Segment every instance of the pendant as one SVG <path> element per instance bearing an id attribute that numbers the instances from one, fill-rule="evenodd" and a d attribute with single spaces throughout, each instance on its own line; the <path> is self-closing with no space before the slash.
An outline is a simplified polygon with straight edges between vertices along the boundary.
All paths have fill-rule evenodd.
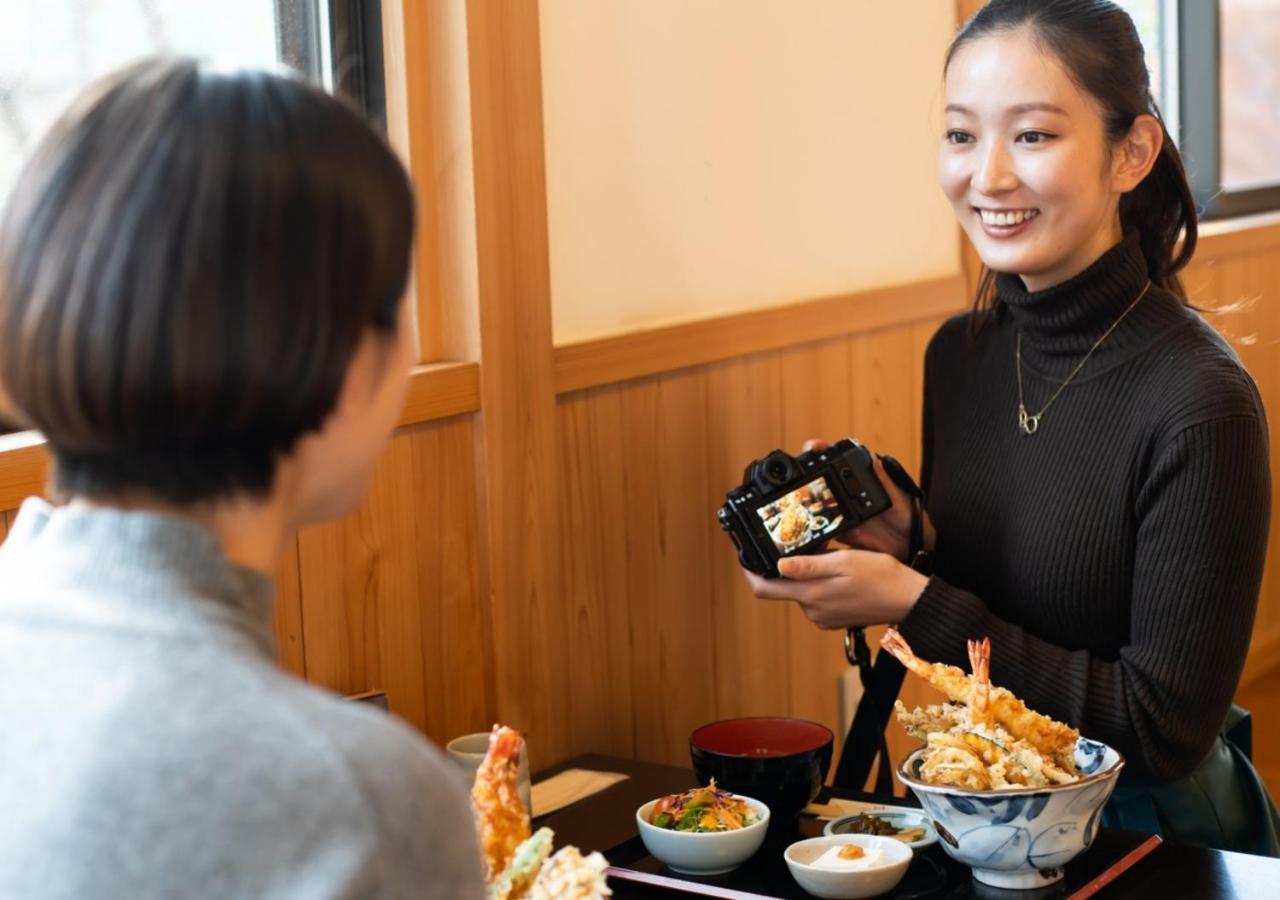
<path id="1" fill-rule="evenodd" d="M 1038 429 L 1041 414 L 1029 415 L 1022 404 L 1019 404 L 1018 417 L 1019 428 L 1024 434 L 1029 435 L 1035 434 Z"/>

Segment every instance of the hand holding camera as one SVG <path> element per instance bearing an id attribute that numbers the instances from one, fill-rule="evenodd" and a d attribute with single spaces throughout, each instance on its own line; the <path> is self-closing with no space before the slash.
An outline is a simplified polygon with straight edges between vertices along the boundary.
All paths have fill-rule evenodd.
<path id="1" fill-rule="evenodd" d="M 743 568 L 766 577 L 778 577 L 777 561 L 790 556 L 823 552 L 828 542 L 890 508 L 891 501 L 875 473 L 870 452 L 855 441 L 848 439 L 793 457 L 779 449 L 746 466 L 742 485 L 729 491 L 718 515 L 720 524 L 734 542 Z"/>
<path id="2" fill-rule="evenodd" d="M 880 461 L 854 440 L 844 439 L 832 445 L 810 440 L 797 458 L 777 449 L 746 467 L 742 485 L 729 491 L 719 514 L 720 524 L 733 541 L 754 593 L 760 598 L 796 600 L 818 627 L 837 628 L 902 621 L 922 592 L 928 577 L 903 563 L 925 547 L 923 510 L 918 505 L 919 491 L 900 465 L 890 458 Z M 832 540 L 839 540 L 855 548 L 825 552 Z"/>
<path id="3" fill-rule="evenodd" d="M 910 563 L 909 546 L 911 522 L 911 498 L 886 471 L 883 463 L 877 455 L 871 453 L 871 463 L 875 474 L 890 498 L 891 506 L 881 514 L 861 523 L 838 540 L 852 548 L 886 553 L 903 562 Z M 828 449 L 830 444 L 817 438 L 804 441 L 802 452 L 822 451 Z M 924 513 L 924 547 L 931 550 L 934 543 L 933 526 Z"/>
<path id="4" fill-rule="evenodd" d="M 842 549 L 821 554 L 791 558 L 779 562 L 784 577 L 768 579 L 749 572 L 745 575 L 754 595 L 761 599 L 795 601 L 808 619 L 822 629 L 858 628 L 872 625 L 900 623 L 911 610 L 928 582 L 928 577 L 904 565 L 888 554 L 868 550 Z"/>

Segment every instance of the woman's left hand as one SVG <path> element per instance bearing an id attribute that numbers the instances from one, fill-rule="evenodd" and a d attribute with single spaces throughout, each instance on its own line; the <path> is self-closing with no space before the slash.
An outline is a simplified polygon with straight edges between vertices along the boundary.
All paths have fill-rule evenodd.
<path id="1" fill-rule="evenodd" d="M 911 611 L 929 579 L 885 553 L 856 549 L 842 549 L 815 555 L 799 556 L 779 560 L 780 579 L 767 579 L 750 572 L 745 573 L 755 596 L 763 599 L 794 600 L 814 624 L 823 629 L 834 629 L 900 623 Z"/>

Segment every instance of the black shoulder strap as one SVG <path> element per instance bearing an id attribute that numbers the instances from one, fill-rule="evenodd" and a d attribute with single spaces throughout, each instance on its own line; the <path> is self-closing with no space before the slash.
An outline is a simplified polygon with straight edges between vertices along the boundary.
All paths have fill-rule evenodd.
<path id="1" fill-rule="evenodd" d="M 892 767 L 885 734 L 890 712 L 900 690 L 906 670 L 890 653 L 879 653 L 873 666 L 863 628 L 851 628 L 846 631 L 845 648 L 849 662 L 858 667 L 863 693 L 845 741 L 834 784 L 861 791 L 871 770 L 873 761 L 879 756 L 875 793 L 888 795 L 893 793 Z M 890 456 L 881 456 L 881 461 L 887 474 L 911 500 L 912 512 L 908 545 L 908 561 L 914 561 L 923 548 L 923 492 L 897 460 Z"/>
<path id="2" fill-rule="evenodd" d="M 892 767 L 885 736 L 889 715 L 905 675 L 905 668 L 889 653 L 880 653 L 872 666 L 863 628 L 849 629 L 846 638 L 846 653 L 859 669 L 863 693 L 846 738 L 835 776 L 835 784 L 861 791 L 878 753 L 879 763 L 875 786 L 875 793 L 888 795 L 893 793 Z"/>

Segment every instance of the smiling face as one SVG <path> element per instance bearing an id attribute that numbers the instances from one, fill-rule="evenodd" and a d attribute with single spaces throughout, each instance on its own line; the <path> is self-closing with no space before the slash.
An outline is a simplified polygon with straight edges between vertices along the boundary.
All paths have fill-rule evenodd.
<path id="1" fill-rule="evenodd" d="M 987 268 L 1021 275 L 1028 290 L 1041 290 L 1078 274 L 1122 238 L 1118 205 L 1123 191 L 1133 187 L 1120 171 L 1123 154 L 1112 153 L 1099 104 L 1076 85 L 1052 54 L 1039 47 L 1025 29 L 982 36 L 959 47 L 946 71 L 946 106 L 944 134 L 939 154 L 939 181 L 958 219 Z"/>

